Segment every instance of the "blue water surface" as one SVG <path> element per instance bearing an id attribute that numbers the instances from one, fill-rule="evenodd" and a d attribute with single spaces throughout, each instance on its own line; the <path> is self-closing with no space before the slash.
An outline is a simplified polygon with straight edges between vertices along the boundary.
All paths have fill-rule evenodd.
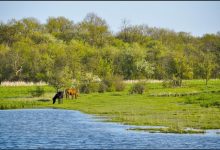
<path id="1" fill-rule="evenodd" d="M 44 148 L 79 149 L 85 148 L 110 149 L 118 148 L 122 149 L 157 148 L 192 148 L 197 149 L 212 148 L 220 148 L 220 135 L 211 132 L 211 131 L 206 134 L 174 134 L 152 133 L 136 131 L 126 130 L 134 126 L 123 125 L 116 123 L 111 123 L 103 122 L 99 119 L 94 118 L 94 116 L 85 114 L 78 111 L 55 109 L 22 109 L 18 110 L 0 110 L 0 149 L 6 148 L 9 149 L 40 149 Z"/>

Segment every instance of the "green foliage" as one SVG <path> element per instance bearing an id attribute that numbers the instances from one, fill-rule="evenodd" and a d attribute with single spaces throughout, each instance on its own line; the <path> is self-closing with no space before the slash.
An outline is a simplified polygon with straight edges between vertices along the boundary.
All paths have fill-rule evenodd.
<path id="1" fill-rule="evenodd" d="M 112 76 L 108 76 L 106 77 L 102 80 L 103 84 L 105 84 L 107 88 L 106 89 L 107 92 L 111 92 L 115 90 L 114 85 L 114 77 Z"/>
<path id="2" fill-rule="evenodd" d="M 205 79 L 207 86 L 209 79 L 220 77 L 220 38 L 219 34 L 206 34 L 201 37 L 195 37 L 185 32 L 175 32 L 171 30 L 162 28 L 149 27 L 145 25 L 132 25 L 125 20 L 123 21 L 121 29 L 118 33 L 112 34 L 110 29 L 107 23 L 104 19 L 93 13 L 89 13 L 82 21 L 76 24 L 71 20 L 64 17 L 49 17 L 46 23 L 42 25 L 36 18 L 25 18 L 18 20 L 13 19 L 6 23 L 0 23 L 0 82 L 7 80 L 12 81 L 16 80 L 33 81 L 43 81 L 48 82 L 57 89 L 70 85 L 72 79 L 76 79 L 80 81 L 84 73 L 90 73 L 101 78 L 108 78 L 108 76 L 122 75 L 126 79 L 158 79 L 162 80 L 167 79 L 177 81 L 175 86 L 182 86 L 182 80 L 187 79 Z M 107 91 L 113 91 L 119 89 L 114 85 L 109 85 L 109 83 L 103 83 L 107 85 Z"/>
<path id="3" fill-rule="evenodd" d="M 55 72 L 50 72 L 49 77 L 49 81 L 48 79 L 49 84 L 53 86 L 57 91 L 61 89 L 66 87 L 70 87 L 72 83 L 71 78 L 71 74 L 70 70 L 66 67 L 62 68 L 57 67 L 56 70 L 52 70 Z"/>
<path id="4" fill-rule="evenodd" d="M 37 86 L 36 86 L 35 90 L 30 91 L 30 94 L 34 97 L 39 97 L 43 95 L 44 95 L 45 91 L 43 87 Z"/>
<path id="5" fill-rule="evenodd" d="M 125 83 L 123 81 L 123 77 L 118 75 L 117 75 L 115 76 L 114 77 L 114 83 L 113 84 L 115 85 L 113 85 L 115 89 L 115 91 L 119 91 L 117 92 L 122 91 L 125 89 Z"/>
<path id="6" fill-rule="evenodd" d="M 139 82 L 134 84 L 133 84 L 129 90 L 129 93 L 132 94 L 143 94 L 145 90 L 145 83 Z"/>
<path id="7" fill-rule="evenodd" d="M 84 93 L 89 94 L 91 92 L 88 84 L 80 84 L 80 89 L 79 87 L 80 93 Z"/>
<path id="8" fill-rule="evenodd" d="M 163 80 L 162 85 L 164 88 L 169 88 L 173 87 L 172 81 L 170 80 Z"/>
<path id="9" fill-rule="evenodd" d="M 205 93 L 197 95 L 198 96 L 190 96 L 186 97 L 185 102 L 187 104 L 198 104 L 202 107 L 207 107 L 205 108 L 212 107 L 219 107 L 220 109 L 220 102 L 218 98 L 219 98 L 219 94 L 217 91 L 216 97 L 213 97 L 213 95 Z"/>
<path id="10" fill-rule="evenodd" d="M 99 93 L 103 93 L 106 92 L 107 88 L 108 88 L 106 84 L 104 82 L 100 82 L 98 91 Z"/>
<path id="11" fill-rule="evenodd" d="M 137 61 L 136 63 L 137 69 L 138 71 L 143 72 L 143 73 L 146 78 L 150 78 L 154 73 L 155 68 L 154 68 L 152 64 L 151 64 L 145 60 L 140 60 L 142 61 Z"/>

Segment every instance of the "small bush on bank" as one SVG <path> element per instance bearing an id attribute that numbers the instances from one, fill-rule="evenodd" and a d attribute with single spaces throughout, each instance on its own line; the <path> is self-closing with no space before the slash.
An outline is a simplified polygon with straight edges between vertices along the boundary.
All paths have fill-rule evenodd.
<path id="1" fill-rule="evenodd" d="M 32 96 L 33 97 L 39 97 L 43 95 L 44 95 L 45 91 L 43 87 L 38 86 L 34 89 L 36 90 L 31 90 L 30 93 Z"/>
<path id="2" fill-rule="evenodd" d="M 162 86 L 165 88 L 178 87 L 182 86 L 180 85 L 182 84 L 180 79 L 178 78 L 173 77 L 172 79 L 167 79 L 162 82 Z"/>
<path id="3" fill-rule="evenodd" d="M 105 88 L 102 90 L 100 89 L 100 91 L 104 91 L 110 92 L 115 91 L 123 91 L 125 89 L 125 85 L 123 81 L 123 77 L 118 75 L 114 76 L 111 76 L 105 77 L 100 85 L 100 88 Z"/>
<path id="4" fill-rule="evenodd" d="M 106 89 L 107 92 L 111 92 L 115 90 L 114 87 L 114 78 L 111 76 L 107 76 L 109 77 L 104 78 L 102 82 L 104 83 L 102 84 L 105 84 L 107 88 Z"/>
<path id="5" fill-rule="evenodd" d="M 91 82 L 89 85 L 90 92 L 98 92 L 99 88 L 99 83 L 97 82 Z"/>
<path id="6" fill-rule="evenodd" d="M 80 89 L 80 93 L 84 93 L 89 94 L 90 92 L 90 90 L 88 84 L 80 84 L 79 91 Z"/>
<path id="7" fill-rule="evenodd" d="M 172 81 L 170 80 L 165 80 L 162 82 L 162 86 L 165 88 L 171 88 L 172 86 Z"/>
<path id="8" fill-rule="evenodd" d="M 114 79 L 114 83 L 115 91 L 123 91 L 125 88 L 125 83 L 123 81 L 123 77 L 121 76 L 115 76 Z"/>
<path id="9" fill-rule="evenodd" d="M 99 90 L 99 83 L 93 82 L 88 83 L 90 84 L 81 84 L 79 90 L 80 88 L 80 93 L 84 93 L 88 94 L 92 92 L 98 92 Z"/>
<path id="10" fill-rule="evenodd" d="M 103 93 L 106 92 L 107 88 L 107 84 L 106 86 L 105 83 L 101 82 L 99 85 L 98 93 L 99 91 L 99 93 Z"/>
<path id="11" fill-rule="evenodd" d="M 145 90 L 145 83 L 138 82 L 140 83 L 136 83 L 132 85 L 129 91 L 130 94 L 143 94 Z"/>

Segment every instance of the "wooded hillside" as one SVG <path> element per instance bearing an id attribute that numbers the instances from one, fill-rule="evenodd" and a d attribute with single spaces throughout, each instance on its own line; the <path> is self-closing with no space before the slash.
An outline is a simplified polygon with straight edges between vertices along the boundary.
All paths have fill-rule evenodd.
<path id="1" fill-rule="evenodd" d="M 156 79 L 177 79 L 181 81 L 183 79 L 199 79 L 220 78 L 220 32 L 213 34 L 207 34 L 201 37 L 197 37 L 193 36 L 189 33 L 183 32 L 176 32 L 168 29 L 149 27 L 146 25 L 131 25 L 124 21 L 122 23 L 121 30 L 117 33 L 113 34 L 106 21 L 95 14 L 89 13 L 82 22 L 77 23 L 64 17 L 49 17 L 46 24 L 42 24 L 34 18 L 26 18 L 19 20 L 12 19 L 7 23 L 0 23 L 0 81 L 10 80 L 11 81 L 19 80 L 26 81 L 38 81 L 55 82 L 58 80 L 80 79 L 88 74 L 97 78 L 103 79 L 109 76 L 121 76 L 125 79 L 143 79 L 147 78 Z"/>

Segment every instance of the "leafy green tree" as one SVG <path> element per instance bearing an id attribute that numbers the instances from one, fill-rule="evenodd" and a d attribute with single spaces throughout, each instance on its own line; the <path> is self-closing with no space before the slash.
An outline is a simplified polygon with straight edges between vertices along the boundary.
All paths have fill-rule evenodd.
<path id="1" fill-rule="evenodd" d="M 59 39 L 69 42 L 70 41 L 76 36 L 76 32 L 75 27 L 73 21 L 71 21 L 68 19 L 64 17 L 60 17 L 54 18 L 55 17 L 50 17 L 49 19 L 48 17 L 47 24 L 45 26 L 49 33 L 50 33 Z"/>
<path id="2" fill-rule="evenodd" d="M 0 44 L 0 59 L 1 57 L 0 62 L 0 85 L 3 80 L 7 80 L 7 77 L 10 76 L 10 73 L 7 67 L 8 67 L 7 61 L 8 63 L 7 56 L 8 51 L 9 53 L 10 48 L 7 46 L 3 44 Z"/>
<path id="3" fill-rule="evenodd" d="M 110 38 L 111 34 L 109 30 L 108 26 L 105 20 L 99 17 L 95 14 L 94 13 L 90 13 L 88 14 L 87 14 L 83 21 L 83 22 L 80 23 L 79 28 L 79 33 L 83 40 L 87 42 L 91 45 L 93 46 L 102 47 L 106 44 L 108 43 L 108 39 Z"/>
<path id="4" fill-rule="evenodd" d="M 113 78 L 118 75 L 122 76 L 126 79 L 134 79 L 147 78 L 175 80 L 176 84 L 181 85 L 183 79 L 194 79 L 201 78 L 206 79 L 206 85 L 210 78 L 216 78 L 220 76 L 220 38 L 219 33 L 213 34 L 207 34 L 201 37 L 195 37 L 186 32 L 177 32 L 163 28 L 149 27 L 146 25 L 131 25 L 124 19 L 121 30 L 117 33 L 113 34 L 105 20 L 93 13 L 89 13 L 82 21 L 75 24 L 70 20 L 64 17 L 49 17 L 46 24 L 41 24 L 36 18 L 25 18 L 18 20 L 12 19 L 5 23 L 0 22 L 0 81 L 7 80 L 44 81 L 53 84 L 58 89 L 68 86 L 64 81 L 69 81 L 73 79 L 80 81 L 82 76 L 88 72 L 102 79 Z M 61 79 L 62 77 L 66 80 Z"/>
<path id="5" fill-rule="evenodd" d="M 112 63 L 113 62 L 109 62 L 105 59 L 102 59 L 102 57 L 99 61 L 99 65 L 96 67 L 98 67 L 97 71 L 98 69 L 98 75 L 103 78 L 108 77 L 106 76 L 111 76 L 113 74 Z"/>
<path id="6" fill-rule="evenodd" d="M 48 83 L 53 86 L 56 90 L 58 92 L 60 90 L 64 90 L 64 88 L 69 87 L 71 87 L 72 83 L 71 73 L 70 72 L 68 67 L 63 67 L 65 68 L 59 68 L 59 70 L 57 69 L 52 71 L 49 75 Z"/>
<path id="7" fill-rule="evenodd" d="M 201 39 L 200 48 L 204 53 L 212 53 L 212 55 L 216 56 L 215 58 L 215 62 L 216 66 L 213 69 L 213 74 L 212 74 L 214 78 L 219 77 L 220 77 L 220 37 L 218 35 L 212 34 L 208 34 L 204 35 Z"/>
<path id="8" fill-rule="evenodd" d="M 214 56 L 209 52 L 210 53 L 201 53 L 200 57 L 201 59 L 200 58 L 200 63 L 198 64 L 200 68 L 201 72 L 202 78 L 205 79 L 206 86 L 208 84 L 208 80 L 209 80 L 212 74 L 215 67 L 216 67 Z"/>
<path id="9" fill-rule="evenodd" d="M 143 73 L 146 78 L 151 78 L 151 77 L 154 73 L 154 68 L 155 70 L 154 66 L 145 60 L 141 60 L 136 62 L 137 70 Z"/>

